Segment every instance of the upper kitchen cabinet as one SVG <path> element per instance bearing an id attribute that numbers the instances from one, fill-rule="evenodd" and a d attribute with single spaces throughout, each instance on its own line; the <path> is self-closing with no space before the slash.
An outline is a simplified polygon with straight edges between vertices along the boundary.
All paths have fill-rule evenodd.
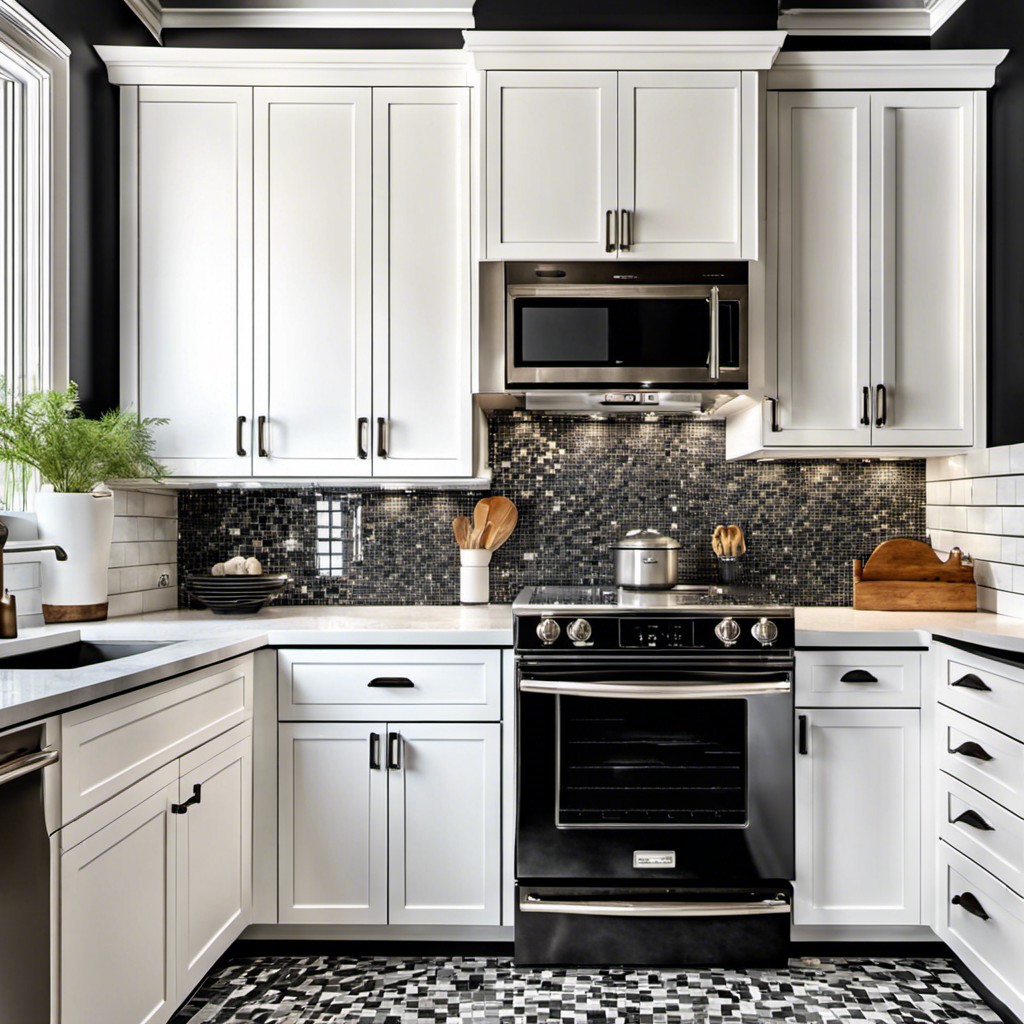
<path id="1" fill-rule="evenodd" d="M 243 88 L 146 86 L 133 91 L 133 102 L 123 108 L 122 303 L 121 399 L 145 417 L 166 418 L 169 422 L 155 430 L 158 456 L 174 475 L 217 476 L 249 475 L 251 461 L 243 448 L 241 427 L 252 418 L 253 319 L 252 294 L 252 90 Z"/>
<path id="2" fill-rule="evenodd" d="M 466 45 L 485 80 L 486 108 L 484 256 L 493 259 L 758 259 L 758 232 L 760 71 L 769 67 L 783 38 L 779 33 L 620 33 L 612 43 L 601 33 L 468 33 Z"/>
<path id="3" fill-rule="evenodd" d="M 1003 52 L 957 67 L 947 55 L 945 67 L 901 68 L 905 54 L 883 54 L 864 70 L 825 54 L 784 54 L 769 76 L 767 193 L 768 209 L 765 275 L 764 403 L 739 400 L 727 427 L 729 457 L 763 454 L 798 456 L 896 454 L 961 450 L 984 443 L 986 92 Z M 903 82 L 922 88 L 882 92 L 862 89 L 870 81 Z M 788 87 L 814 84 L 813 91 Z M 968 87 L 949 91 L 942 84 Z"/>
<path id="4" fill-rule="evenodd" d="M 143 414 L 171 421 L 157 432 L 157 455 L 177 478 L 352 480 L 465 479 L 473 475 L 471 100 L 463 56 L 371 53 L 356 66 L 316 52 L 241 52 L 236 67 L 207 51 L 161 51 L 103 48 L 113 82 L 122 86 L 123 146 L 122 400 Z"/>

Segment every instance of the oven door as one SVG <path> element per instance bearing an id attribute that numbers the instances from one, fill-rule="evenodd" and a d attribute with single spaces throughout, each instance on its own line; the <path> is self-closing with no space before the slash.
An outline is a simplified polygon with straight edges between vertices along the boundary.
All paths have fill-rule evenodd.
<path id="1" fill-rule="evenodd" d="M 661 386 L 672 387 L 747 386 L 747 286 L 741 285 L 511 285 L 507 288 L 506 379 L 507 387 L 570 387 L 585 388 Z"/>
<path id="2" fill-rule="evenodd" d="M 679 882 L 720 885 L 787 881 L 794 872 L 792 661 L 766 655 L 755 667 L 741 659 L 661 660 L 522 658 L 518 665 L 519 698 L 517 876 L 521 881 L 611 885 Z"/>

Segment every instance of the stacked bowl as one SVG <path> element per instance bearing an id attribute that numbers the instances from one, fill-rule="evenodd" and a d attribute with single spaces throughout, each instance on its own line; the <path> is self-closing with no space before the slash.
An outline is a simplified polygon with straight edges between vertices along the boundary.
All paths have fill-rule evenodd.
<path id="1" fill-rule="evenodd" d="M 281 592 L 290 579 L 287 574 L 233 575 L 218 575 L 194 574 L 187 578 L 186 587 L 191 596 L 217 614 L 254 614 Z"/>

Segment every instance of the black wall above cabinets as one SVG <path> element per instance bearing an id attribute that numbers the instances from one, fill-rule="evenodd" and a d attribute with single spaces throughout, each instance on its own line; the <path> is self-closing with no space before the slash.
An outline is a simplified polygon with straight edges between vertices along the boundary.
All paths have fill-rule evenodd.
<path id="1" fill-rule="evenodd" d="M 969 0 L 932 39 L 934 48 L 1010 48 L 1010 54 L 997 71 L 997 83 L 989 98 L 989 131 L 988 316 L 989 446 L 1024 442 L 1024 236 L 1024 4 L 1019 0 Z"/>
<path id="2" fill-rule="evenodd" d="M 119 308 L 118 273 L 119 174 L 117 90 L 108 83 L 105 67 L 93 48 L 97 44 L 145 45 L 156 42 L 123 0 L 21 0 L 22 4 L 70 48 L 70 376 L 80 384 L 86 409 L 93 415 L 118 405 L 118 330 Z"/>

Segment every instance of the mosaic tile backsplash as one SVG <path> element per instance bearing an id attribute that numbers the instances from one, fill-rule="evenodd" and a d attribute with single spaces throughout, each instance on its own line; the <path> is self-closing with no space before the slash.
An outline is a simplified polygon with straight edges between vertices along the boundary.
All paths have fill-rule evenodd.
<path id="1" fill-rule="evenodd" d="M 740 582 L 768 586 L 783 598 L 800 605 L 847 605 L 852 601 L 851 559 L 867 556 L 880 541 L 896 536 L 925 538 L 925 470 L 923 461 L 725 462 L 724 423 L 678 419 L 604 421 L 520 412 L 494 413 L 490 430 L 491 492 L 512 498 L 520 510 L 519 527 L 492 561 L 491 596 L 495 603 L 509 602 L 523 586 L 544 583 L 607 583 L 613 578 L 608 545 L 632 528 L 648 525 L 680 539 L 680 582 L 706 582 L 717 577 L 709 539 L 716 523 L 741 525 L 748 543 Z M 279 604 L 449 604 L 458 602 L 458 553 L 450 527 L 453 516 L 470 512 L 483 491 L 359 491 L 303 489 L 184 491 L 179 496 L 179 570 L 182 579 L 236 554 L 256 554 L 269 572 L 287 572 L 294 580 Z"/>

